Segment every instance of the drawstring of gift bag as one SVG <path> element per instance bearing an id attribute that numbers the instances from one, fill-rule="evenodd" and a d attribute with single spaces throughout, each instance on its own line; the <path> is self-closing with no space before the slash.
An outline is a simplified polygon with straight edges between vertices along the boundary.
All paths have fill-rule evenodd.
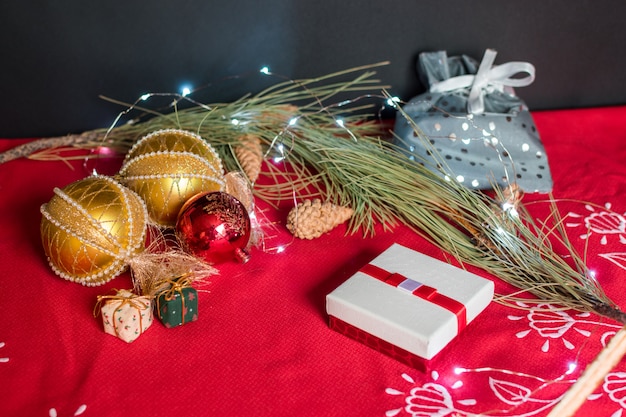
<path id="1" fill-rule="evenodd" d="M 493 66 L 497 52 L 492 49 L 487 49 L 475 75 L 468 74 L 450 78 L 432 85 L 429 91 L 438 93 L 447 92 L 470 88 L 467 104 L 467 112 L 473 114 L 479 114 L 484 112 L 484 94 L 488 88 L 493 88 L 499 91 L 505 91 L 505 87 L 522 87 L 530 85 L 534 81 L 535 75 L 535 68 L 531 63 L 515 61 L 506 63 L 501 65 Z M 525 73 L 528 75 L 522 78 L 514 78 L 515 75 Z"/>

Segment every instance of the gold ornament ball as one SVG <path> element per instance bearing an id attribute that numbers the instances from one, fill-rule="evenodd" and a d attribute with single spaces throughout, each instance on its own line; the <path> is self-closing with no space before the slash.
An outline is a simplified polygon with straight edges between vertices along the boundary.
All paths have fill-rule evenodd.
<path id="1" fill-rule="evenodd" d="M 99 176 L 92 176 L 71 184 L 62 189 L 55 188 L 53 197 L 49 202 L 41 206 L 42 219 L 40 228 L 43 247 L 51 267 L 56 274 L 68 280 L 90 286 L 100 285 L 109 281 L 124 271 L 128 265 L 127 261 L 144 250 L 148 217 L 146 208 L 142 200 L 133 192 L 109 177 Z"/>
<path id="2" fill-rule="evenodd" d="M 187 131 L 176 129 L 165 129 L 150 133 L 137 142 L 128 153 L 119 174 L 122 183 L 137 193 L 145 202 L 152 220 L 160 226 L 171 227 L 175 225 L 178 213 L 186 201 L 195 195 L 203 192 L 222 191 L 225 185 L 221 159 L 212 147 L 198 135 Z"/>

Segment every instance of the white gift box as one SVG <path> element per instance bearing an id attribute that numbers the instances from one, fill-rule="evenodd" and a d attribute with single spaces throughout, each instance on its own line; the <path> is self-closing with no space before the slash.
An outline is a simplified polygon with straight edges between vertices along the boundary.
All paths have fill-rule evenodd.
<path id="1" fill-rule="evenodd" d="M 490 304 L 494 293 L 494 282 L 398 244 L 394 244 L 328 295 L 326 299 L 326 308 L 332 328 L 417 368 L 421 368 L 455 338 L 462 329 Z"/>

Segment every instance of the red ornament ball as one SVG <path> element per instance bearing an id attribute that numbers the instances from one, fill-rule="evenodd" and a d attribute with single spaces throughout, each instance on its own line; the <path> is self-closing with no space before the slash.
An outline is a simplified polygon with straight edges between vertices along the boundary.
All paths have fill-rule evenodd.
<path id="1" fill-rule="evenodd" d="M 251 236 L 251 224 L 249 215 L 242 203 L 230 194 L 218 191 L 198 194 L 186 202 L 179 212 L 176 224 L 176 232 L 185 250 L 211 263 L 221 263 L 226 261 L 233 260 L 244 263 L 250 258 L 246 248 Z"/>

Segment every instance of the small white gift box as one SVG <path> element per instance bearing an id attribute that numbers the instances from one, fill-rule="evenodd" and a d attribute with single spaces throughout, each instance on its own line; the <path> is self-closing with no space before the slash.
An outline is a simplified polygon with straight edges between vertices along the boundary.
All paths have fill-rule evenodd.
<path id="1" fill-rule="evenodd" d="M 119 290 L 116 295 L 110 296 L 99 296 L 99 303 L 103 301 L 101 309 L 104 331 L 123 340 L 128 343 L 130 343 L 137 339 L 153 322 L 153 307 L 151 298 L 143 296 L 138 296 L 127 290 Z"/>
<path id="2" fill-rule="evenodd" d="M 398 244 L 394 244 L 333 291 L 326 297 L 326 309 L 329 316 L 331 328 L 423 371 L 426 364 L 463 330 L 492 300 L 494 292 L 494 282 Z"/>

